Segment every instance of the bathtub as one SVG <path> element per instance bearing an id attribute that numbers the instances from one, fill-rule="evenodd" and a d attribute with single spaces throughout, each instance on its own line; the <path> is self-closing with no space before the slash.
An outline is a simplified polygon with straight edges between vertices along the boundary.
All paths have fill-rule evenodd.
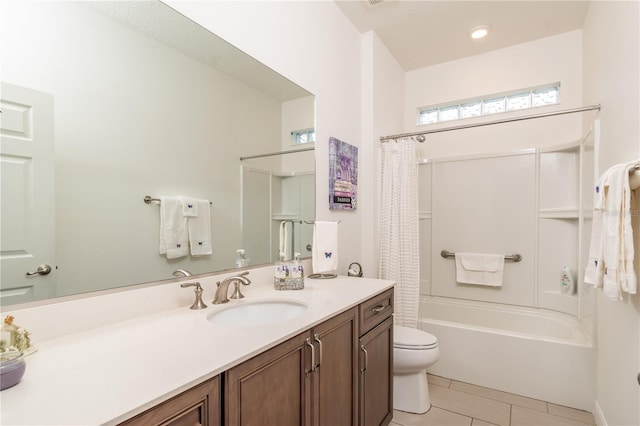
<path id="1" fill-rule="evenodd" d="M 593 345 L 583 326 L 576 318 L 566 314 L 548 310 L 447 298 L 423 296 L 420 302 L 420 315 L 419 328 L 437 337 L 441 353 L 440 360 L 429 368 L 429 373 L 453 379 L 567 406 L 591 411 L 593 407 L 595 387 L 595 353 Z"/>

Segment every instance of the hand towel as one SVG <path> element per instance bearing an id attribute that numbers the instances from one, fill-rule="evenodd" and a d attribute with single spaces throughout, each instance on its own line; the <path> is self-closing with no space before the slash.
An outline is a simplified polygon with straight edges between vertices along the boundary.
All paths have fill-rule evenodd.
<path id="1" fill-rule="evenodd" d="M 287 258 L 287 242 L 288 238 L 287 227 L 287 221 L 282 221 L 280 222 L 279 233 L 279 256 L 284 256 L 286 260 Z"/>
<path id="2" fill-rule="evenodd" d="M 210 205 L 209 200 L 195 200 L 195 204 L 197 207 L 197 217 L 188 217 L 188 231 L 191 254 L 193 256 L 197 256 L 212 255 L 212 249 L 211 225 L 210 210 Z"/>
<path id="3" fill-rule="evenodd" d="M 456 281 L 460 283 L 490 286 L 497 287 L 501 287 L 503 282 L 504 259 L 504 255 L 500 254 L 457 253 L 455 254 L 456 270 Z"/>
<path id="4" fill-rule="evenodd" d="M 338 222 L 315 221 L 313 233 L 312 258 L 312 267 L 314 273 L 318 273 L 336 271 L 338 267 Z"/>
<path id="5" fill-rule="evenodd" d="M 183 215 L 186 217 L 198 217 L 198 200 L 188 197 L 181 197 L 182 208 L 183 210 Z"/>
<path id="6" fill-rule="evenodd" d="M 168 259 L 178 258 L 188 255 L 188 249 L 187 218 L 183 216 L 182 204 L 179 197 L 170 197 L 160 196 L 160 241 L 159 248 L 160 254 L 165 254 Z"/>
<path id="7" fill-rule="evenodd" d="M 633 237 L 633 231 L 631 225 L 631 199 L 632 193 L 629 183 L 629 174 L 637 167 L 638 161 L 612 166 L 598 180 L 594 197 L 594 207 L 591 239 L 588 259 L 585 273 L 584 282 L 595 287 L 601 287 L 606 298 L 612 300 L 622 300 L 622 293 L 636 294 L 637 290 L 637 279 L 633 265 L 634 254 Z"/>

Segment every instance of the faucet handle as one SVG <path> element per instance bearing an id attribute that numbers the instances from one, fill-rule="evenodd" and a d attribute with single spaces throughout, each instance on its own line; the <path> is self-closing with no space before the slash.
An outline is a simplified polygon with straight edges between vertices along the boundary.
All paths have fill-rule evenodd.
<path id="1" fill-rule="evenodd" d="M 180 285 L 183 288 L 192 287 L 196 287 L 194 291 L 196 298 L 193 304 L 190 308 L 194 310 L 203 309 L 208 306 L 203 302 L 202 297 L 203 290 L 199 282 L 193 283 L 184 283 Z"/>
<path id="2" fill-rule="evenodd" d="M 243 285 L 247 285 L 251 284 L 251 280 L 247 277 L 250 271 L 246 271 L 237 275 L 240 279 Z"/>

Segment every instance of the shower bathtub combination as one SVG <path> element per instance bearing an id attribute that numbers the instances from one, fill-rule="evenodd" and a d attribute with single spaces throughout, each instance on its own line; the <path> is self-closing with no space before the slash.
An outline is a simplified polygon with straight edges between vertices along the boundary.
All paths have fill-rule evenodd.
<path id="1" fill-rule="evenodd" d="M 441 297 L 422 296 L 420 304 L 421 315 L 419 328 L 437 336 L 441 354 L 440 360 L 429 368 L 429 373 L 440 376 L 589 411 L 593 408 L 592 394 L 595 385 L 592 370 L 595 352 L 587 332 L 577 318 L 567 314 L 547 310 Z"/>
<path id="2" fill-rule="evenodd" d="M 382 137 L 382 142 L 412 137 L 423 143 L 430 134 L 429 143 L 419 148 L 418 169 L 420 276 L 418 328 L 435 336 L 440 350 L 440 359 L 426 370 L 431 374 L 570 407 L 592 411 L 595 391 L 594 369 L 596 353 L 594 346 L 595 300 L 591 291 L 584 286 L 582 274 L 586 262 L 592 218 L 591 189 L 596 178 L 600 127 L 599 119 L 594 119 L 587 134 L 583 134 L 584 123 L 569 118 L 539 127 L 522 124 L 501 127 L 501 131 L 488 129 L 498 124 L 599 110 L 600 104 L 567 110 L 424 130 L 418 132 Z M 458 276 L 454 253 L 504 255 L 507 262 L 495 282 L 469 282 Z M 575 290 L 561 287 L 561 273 L 575 278 Z M 434 133 L 459 131 L 460 137 L 440 137 Z M 462 146 L 469 146 L 469 154 L 458 155 Z M 565 127 L 567 131 L 561 135 L 557 130 Z"/>

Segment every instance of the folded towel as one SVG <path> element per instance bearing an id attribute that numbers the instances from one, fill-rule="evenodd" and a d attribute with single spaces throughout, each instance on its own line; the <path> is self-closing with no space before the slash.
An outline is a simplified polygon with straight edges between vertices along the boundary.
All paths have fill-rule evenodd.
<path id="1" fill-rule="evenodd" d="M 210 205 L 209 200 L 195 200 L 194 206 L 197 206 L 198 215 L 195 217 L 188 217 L 188 231 L 191 253 L 192 256 L 212 255 L 212 249 L 211 227 L 210 210 Z"/>
<path id="2" fill-rule="evenodd" d="M 167 258 L 170 259 L 182 257 L 188 254 L 187 218 L 183 216 L 182 203 L 179 197 L 170 197 L 160 196 L 160 241 L 159 248 L 160 254 L 166 254 Z"/>
<path id="3" fill-rule="evenodd" d="M 183 212 L 184 217 L 198 217 L 198 203 L 196 199 L 188 197 L 181 197 L 182 206 Z"/>
<path id="4" fill-rule="evenodd" d="M 312 257 L 312 267 L 314 273 L 318 273 L 336 271 L 338 267 L 338 222 L 332 222 L 315 221 L 313 234 Z"/>
<path id="5" fill-rule="evenodd" d="M 591 240 L 587 265 L 585 271 L 584 282 L 595 287 L 602 287 L 604 296 L 611 300 L 622 300 L 622 293 L 636 294 L 637 290 L 637 280 L 633 265 L 634 254 L 633 233 L 631 222 L 631 198 L 632 194 L 629 182 L 629 174 L 638 165 L 638 161 L 612 166 L 599 179 L 595 189 Z"/>
<path id="6" fill-rule="evenodd" d="M 501 287 L 503 282 L 504 259 L 504 255 L 500 254 L 455 253 L 456 271 L 456 281 L 460 283 Z"/>

